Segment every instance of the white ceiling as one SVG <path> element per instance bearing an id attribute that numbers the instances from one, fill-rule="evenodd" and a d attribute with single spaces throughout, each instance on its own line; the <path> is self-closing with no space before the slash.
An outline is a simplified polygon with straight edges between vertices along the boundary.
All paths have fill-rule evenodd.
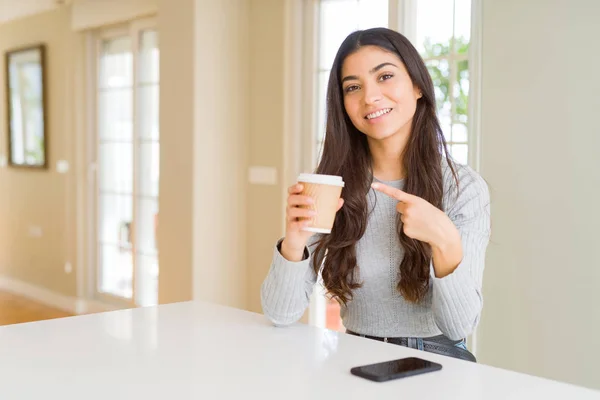
<path id="1" fill-rule="evenodd" d="M 16 19 L 47 11 L 58 7 L 63 4 L 70 3 L 72 0 L 0 0 L 0 24 Z"/>

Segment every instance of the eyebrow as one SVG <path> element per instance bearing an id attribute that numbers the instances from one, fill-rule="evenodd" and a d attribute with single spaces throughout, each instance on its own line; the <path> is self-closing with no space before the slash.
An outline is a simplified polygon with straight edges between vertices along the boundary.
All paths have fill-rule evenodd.
<path id="1" fill-rule="evenodd" d="M 378 71 L 384 67 L 389 65 L 398 68 L 395 64 L 389 62 L 385 62 L 383 63 L 378 65 L 369 71 L 370 75 Z M 344 83 L 345 81 L 352 80 L 358 80 L 358 76 L 351 75 L 343 78 L 341 82 Z"/>

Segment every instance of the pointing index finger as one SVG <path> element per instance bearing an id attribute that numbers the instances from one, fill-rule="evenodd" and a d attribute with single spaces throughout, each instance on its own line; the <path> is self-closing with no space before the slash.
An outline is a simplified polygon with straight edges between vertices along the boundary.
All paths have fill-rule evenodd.
<path id="1" fill-rule="evenodd" d="M 406 202 L 410 199 L 410 195 L 400 190 L 381 183 L 376 182 L 371 185 L 372 188 L 389 196 L 400 201 Z"/>

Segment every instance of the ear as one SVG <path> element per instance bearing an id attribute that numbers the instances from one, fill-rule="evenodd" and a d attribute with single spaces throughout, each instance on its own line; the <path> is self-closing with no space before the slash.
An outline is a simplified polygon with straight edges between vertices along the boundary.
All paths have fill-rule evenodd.
<path id="1" fill-rule="evenodd" d="M 416 86 L 414 86 L 414 91 L 416 99 L 418 99 L 422 98 L 423 94 L 420 88 Z"/>

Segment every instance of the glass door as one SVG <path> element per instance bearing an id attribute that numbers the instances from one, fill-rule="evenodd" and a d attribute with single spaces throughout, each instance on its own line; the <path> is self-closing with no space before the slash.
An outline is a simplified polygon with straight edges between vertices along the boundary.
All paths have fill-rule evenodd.
<path id="1" fill-rule="evenodd" d="M 97 71 L 96 166 L 96 259 L 95 288 L 97 296 L 136 306 L 157 305 L 158 295 L 158 251 L 157 247 L 159 167 L 159 59 L 158 34 L 151 21 L 143 21 L 122 29 L 103 31 L 98 37 Z"/>

